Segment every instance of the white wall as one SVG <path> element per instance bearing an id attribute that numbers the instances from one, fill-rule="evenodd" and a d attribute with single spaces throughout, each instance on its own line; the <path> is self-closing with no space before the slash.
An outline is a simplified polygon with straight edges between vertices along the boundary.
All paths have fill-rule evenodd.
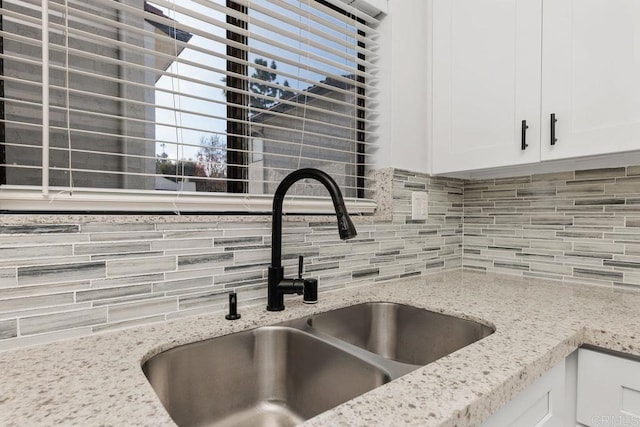
<path id="1" fill-rule="evenodd" d="M 380 147 L 376 155 L 376 167 L 394 167 L 419 172 L 430 173 L 430 132 L 431 108 L 428 97 L 431 78 L 431 73 L 429 57 L 430 53 L 431 27 L 428 19 L 431 7 L 431 0 L 390 0 L 389 5 L 389 14 L 383 18 L 379 28 L 381 44 L 380 49 L 379 73 L 380 77 Z"/>

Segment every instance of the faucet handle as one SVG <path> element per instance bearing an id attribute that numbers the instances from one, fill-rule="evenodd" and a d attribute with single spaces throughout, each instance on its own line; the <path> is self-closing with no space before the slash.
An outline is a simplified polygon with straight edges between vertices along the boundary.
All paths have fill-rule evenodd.
<path id="1" fill-rule="evenodd" d="M 301 254 L 299 257 L 298 264 L 298 279 L 302 279 L 303 269 L 303 262 L 304 258 Z"/>
<path id="2" fill-rule="evenodd" d="M 318 302 L 318 283 L 317 279 L 305 279 L 303 285 L 303 303 L 308 304 L 314 304 Z"/>

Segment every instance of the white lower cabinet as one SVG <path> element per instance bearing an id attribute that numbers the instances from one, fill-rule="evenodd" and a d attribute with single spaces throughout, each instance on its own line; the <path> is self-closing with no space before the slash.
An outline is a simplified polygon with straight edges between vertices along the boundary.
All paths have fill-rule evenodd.
<path id="1" fill-rule="evenodd" d="M 640 361 L 590 350 L 580 349 L 578 363 L 577 421 L 583 425 L 592 427 L 607 426 L 640 426 Z"/>
<path id="2" fill-rule="evenodd" d="M 564 422 L 566 409 L 565 400 L 566 364 L 563 360 L 517 396 L 483 423 L 482 427 L 503 427 L 507 426 L 522 427 L 538 426 L 553 427 L 560 427 L 565 426 Z"/>
<path id="3" fill-rule="evenodd" d="M 486 427 L 613 427 L 640 427 L 640 357 L 622 357 L 605 352 L 581 348 L 554 367 L 489 418 L 481 426 Z"/>

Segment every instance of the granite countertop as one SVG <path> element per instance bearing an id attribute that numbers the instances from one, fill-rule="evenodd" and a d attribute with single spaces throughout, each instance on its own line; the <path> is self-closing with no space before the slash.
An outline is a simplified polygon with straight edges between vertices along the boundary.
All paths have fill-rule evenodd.
<path id="1" fill-rule="evenodd" d="M 300 299 L 287 301 L 287 310 L 277 313 L 265 312 L 263 305 L 241 309 L 242 318 L 234 322 L 226 321 L 221 312 L 1 353 L 0 358 L 0 426 L 71 425 L 129 425 L 151 426 L 174 425 L 141 371 L 141 363 L 161 351 L 177 345 L 279 322 L 362 302 L 375 301 L 398 302 L 488 323 L 496 327 L 495 333 L 471 345 L 307 421 L 304 426 L 383 426 L 403 424 L 425 426 L 470 426 L 477 425 L 583 343 L 640 356 L 640 292 L 629 291 L 465 271 L 456 271 L 410 278 L 322 293 L 316 306 L 303 305 Z"/>

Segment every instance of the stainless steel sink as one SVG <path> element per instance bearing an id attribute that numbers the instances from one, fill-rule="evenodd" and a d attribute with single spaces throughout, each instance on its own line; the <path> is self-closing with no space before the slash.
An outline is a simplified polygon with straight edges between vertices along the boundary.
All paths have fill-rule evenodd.
<path id="1" fill-rule="evenodd" d="M 276 326 L 263 327 L 181 346 L 163 352 L 144 362 L 143 371 L 169 414 L 179 426 L 292 426 L 470 344 L 494 332 L 492 328 L 479 323 L 395 303 L 365 303 L 286 322 Z"/>
<path id="2" fill-rule="evenodd" d="M 493 328 L 476 322 L 400 304 L 379 302 L 359 304 L 313 316 L 308 319 L 309 326 L 322 334 L 326 334 L 394 361 L 415 365 L 425 365 L 487 336 L 494 332 Z"/>
<path id="3" fill-rule="evenodd" d="M 288 327 L 275 326 L 255 329 L 173 348 L 151 358 L 143 366 L 143 371 L 169 414 L 179 426 L 287 426 L 294 425 L 392 380 L 387 371 L 306 332 Z"/>

